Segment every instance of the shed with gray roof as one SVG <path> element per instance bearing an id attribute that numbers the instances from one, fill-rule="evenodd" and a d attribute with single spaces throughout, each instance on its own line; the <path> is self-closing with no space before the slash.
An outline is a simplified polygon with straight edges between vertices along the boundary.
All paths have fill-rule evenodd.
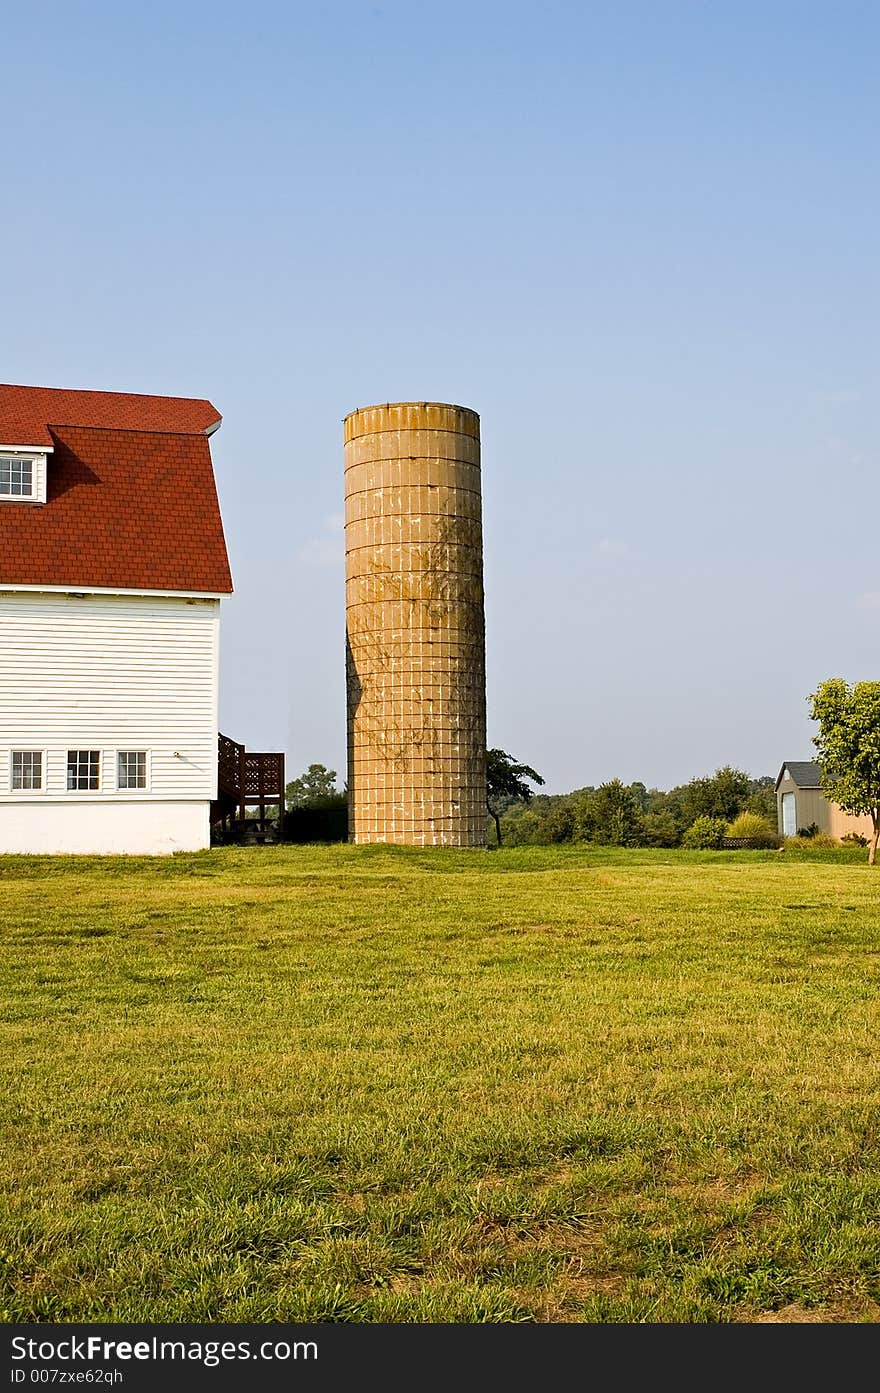
<path id="1" fill-rule="evenodd" d="M 802 831 L 817 830 L 836 838 L 852 834 L 869 837 L 872 831 L 870 818 L 848 815 L 835 803 L 830 802 L 821 790 L 821 768 L 815 761 L 787 761 L 782 767 L 776 781 L 778 832 L 784 837 L 794 836 Z"/>

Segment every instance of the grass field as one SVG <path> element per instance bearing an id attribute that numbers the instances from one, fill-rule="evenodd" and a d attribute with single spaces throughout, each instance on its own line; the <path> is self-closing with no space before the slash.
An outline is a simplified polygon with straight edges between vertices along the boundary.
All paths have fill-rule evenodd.
<path id="1" fill-rule="evenodd" d="M 344 847 L 227 849 L 169 860 L 0 858 L 0 1116 L 0 1315 L 4 1320 L 219 1321 L 876 1321 L 880 1316 L 880 1010 L 880 872 L 866 867 L 863 853 L 699 853 L 530 848 L 464 853 Z"/>

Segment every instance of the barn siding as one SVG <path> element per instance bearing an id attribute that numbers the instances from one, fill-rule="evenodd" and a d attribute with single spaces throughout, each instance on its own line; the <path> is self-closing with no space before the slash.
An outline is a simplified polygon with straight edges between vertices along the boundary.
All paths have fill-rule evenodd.
<path id="1" fill-rule="evenodd" d="M 219 600 L 92 594 L 82 595 L 3 591 L 0 595 L 0 801 L 8 804 L 61 798 L 63 804 L 209 800 L 216 794 Z M 44 793 L 23 794 L 10 792 L 10 751 L 15 748 L 44 749 L 47 767 Z M 102 789 L 97 792 L 67 792 L 66 761 L 68 748 L 99 748 L 102 752 Z M 116 791 L 115 751 L 119 749 L 148 749 L 150 756 L 150 785 L 147 791 Z"/>
<path id="2" fill-rule="evenodd" d="M 796 829 L 805 828 L 815 822 L 821 831 L 828 831 L 829 805 L 820 790 L 800 788 L 792 779 L 786 777 L 781 780 L 777 789 L 778 830 L 781 836 L 783 832 L 782 798 L 786 794 L 791 793 L 795 794 L 796 814 Z"/>
<path id="3" fill-rule="evenodd" d="M 873 836 L 873 823 L 870 815 L 853 815 L 845 813 L 837 804 L 830 804 L 830 824 L 829 828 L 831 835 L 840 838 L 852 833 L 859 835 L 869 839 Z"/>
<path id="4" fill-rule="evenodd" d="M 809 827 L 815 823 L 819 830 L 823 832 L 829 832 L 830 812 L 830 805 L 820 790 L 810 789 L 799 789 L 796 796 L 797 816 L 797 830 Z"/>
<path id="5" fill-rule="evenodd" d="M 783 835 L 782 799 L 785 794 L 794 792 L 796 801 L 796 829 L 805 828 L 815 823 L 822 832 L 829 832 L 830 807 L 821 790 L 800 788 L 791 778 L 785 777 L 780 780 L 777 791 L 778 832 Z"/>
<path id="6" fill-rule="evenodd" d="M 783 835 L 782 799 L 784 794 L 794 793 L 796 798 L 797 829 L 808 827 L 815 822 L 820 831 L 839 839 L 852 832 L 868 837 L 872 836 L 872 823 L 870 817 L 853 816 L 845 813 L 837 804 L 831 803 L 819 789 L 800 788 L 789 776 L 780 780 L 777 791 L 778 832 Z"/>

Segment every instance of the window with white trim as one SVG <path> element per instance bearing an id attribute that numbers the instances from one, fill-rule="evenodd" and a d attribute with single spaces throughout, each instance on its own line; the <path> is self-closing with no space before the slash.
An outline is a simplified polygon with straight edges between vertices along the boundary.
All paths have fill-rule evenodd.
<path id="1" fill-rule="evenodd" d="M 67 757 L 67 790 L 72 791 L 89 791 L 98 790 L 100 786 L 100 750 L 69 750 Z"/>
<path id="2" fill-rule="evenodd" d="M 129 789 L 147 789 L 147 752 L 142 750 L 136 751 L 127 751 L 119 750 L 117 754 L 117 785 L 120 790 Z"/>
<path id="3" fill-rule="evenodd" d="M 34 459 L 22 456 L 0 455 L 0 497 L 34 498 Z"/>
<path id="4" fill-rule="evenodd" d="M 43 786 L 43 753 L 39 750 L 18 750 L 11 753 L 11 787 L 13 791 L 41 790 Z"/>

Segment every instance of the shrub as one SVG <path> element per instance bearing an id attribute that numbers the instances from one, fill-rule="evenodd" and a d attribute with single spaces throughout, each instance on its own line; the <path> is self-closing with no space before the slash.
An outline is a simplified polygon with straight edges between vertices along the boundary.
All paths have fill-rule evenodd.
<path id="1" fill-rule="evenodd" d="M 807 839 L 815 836 L 819 831 L 818 824 L 814 822 L 807 827 L 797 829 L 797 833 L 798 837 Z"/>
<path id="2" fill-rule="evenodd" d="M 549 809 L 542 818 L 543 832 L 550 844 L 569 842 L 573 839 L 575 828 L 575 821 L 574 814 L 571 808 L 565 805 L 559 805 Z"/>
<path id="3" fill-rule="evenodd" d="M 851 832 L 844 835 L 841 839 L 841 843 L 857 845 L 861 847 L 867 847 L 869 843 L 867 837 L 855 832 Z"/>
<path id="4" fill-rule="evenodd" d="M 504 846 L 546 844 L 549 839 L 545 834 L 544 821 L 541 811 L 530 804 L 514 804 L 501 815 L 502 841 Z M 487 836 L 490 846 L 495 844 L 496 831 L 493 818 L 487 820 Z"/>
<path id="5" fill-rule="evenodd" d="M 297 806 L 289 809 L 284 813 L 283 828 L 284 839 L 289 842 L 302 844 L 314 842 L 329 842 L 346 841 L 348 836 L 348 801 L 345 793 L 326 796 L 320 806 Z"/>
<path id="6" fill-rule="evenodd" d="M 777 847 L 779 840 L 777 831 L 766 818 L 752 812 L 742 812 L 730 823 L 723 834 L 725 838 L 740 841 L 747 841 L 754 847 Z"/>
<path id="7" fill-rule="evenodd" d="M 685 832 L 682 838 L 682 846 L 689 849 L 717 849 L 725 832 L 726 825 L 724 819 L 707 816 L 702 816 L 697 818 Z"/>
<path id="8" fill-rule="evenodd" d="M 536 795 L 528 804 L 518 803 L 505 810 L 501 816 L 502 840 L 504 845 L 545 845 L 569 842 L 574 838 L 574 813 L 563 797 Z M 489 819 L 490 843 L 494 843 L 495 833 L 494 821 Z"/>
<path id="9" fill-rule="evenodd" d="M 797 850 L 838 849 L 841 843 L 829 834 L 822 832 L 818 832 L 807 837 L 803 837 L 800 833 L 796 836 L 790 836 L 784 839 L 783 845 L 785 849 Z"/>

